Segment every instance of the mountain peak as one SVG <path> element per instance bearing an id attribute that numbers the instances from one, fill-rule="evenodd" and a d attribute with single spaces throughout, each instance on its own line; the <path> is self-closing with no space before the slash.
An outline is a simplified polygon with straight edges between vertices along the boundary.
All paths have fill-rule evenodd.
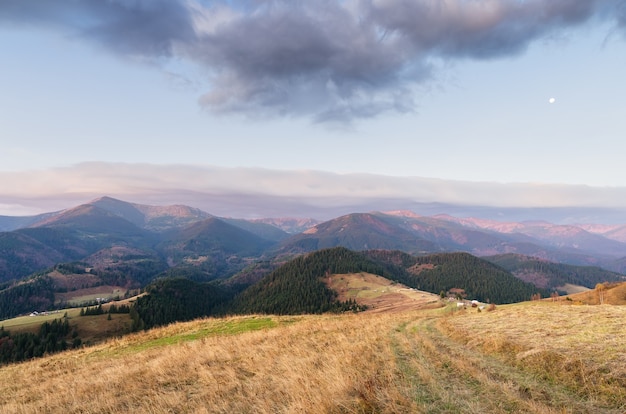
<path id="1" fill-rule="evenodd" d="M 109 196 L 103 196 L 98 198 L 97 198 L 87 203 L 88 204 L 96 204 L 104 202 L 112 202 L 127 203 Z"/>

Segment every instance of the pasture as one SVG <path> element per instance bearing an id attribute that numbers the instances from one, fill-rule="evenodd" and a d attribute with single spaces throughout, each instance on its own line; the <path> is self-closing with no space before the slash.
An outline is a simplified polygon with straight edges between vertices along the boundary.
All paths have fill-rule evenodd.
<path id="1" fill-rule="evenodd" d="M 53 355 L 46 358 L 0 368 L 0 412 L 23 413 L 127 413 L 165 413 L 169 412 L 218 413 L 246 412 L 263 413 L 570 413 L 593 413 L 622 414 L 626 411 L 624 346 L 626 335 L 622 328 L 626 307 L 577 305 L 561 302 L 534 302 L 496 307 L 491 313 L 473 308 L 457 310 L 452 306 L 436 309 L 411 309 L 353 314 L 280 317 L 271 315 L 202 319 L 120 337 L 94 346 Z"/>

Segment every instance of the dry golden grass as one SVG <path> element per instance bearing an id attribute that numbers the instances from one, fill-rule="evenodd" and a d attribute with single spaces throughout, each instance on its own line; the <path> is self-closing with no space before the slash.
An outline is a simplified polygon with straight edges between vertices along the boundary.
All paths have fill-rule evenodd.
<path id="1" fill-rule="evenodd" d="M 473 349 L 497 355 L 510 365 L 538 375 L 544 379 L 562 384 L 587 401 L 594 401 L 599 405 L 616 407 L 626 413 L 626 331 L 623 324 L 626 319 L 626 307 L 608 305 L 604 306 L 568 305 L 564 302 L 532 302 L 498 307 L 495 312 L 464 312 L 442 322 L 446 332 L 465 343 Z"/>
<path id="2" fill-rule="evenodd" d="M 592 305 L 599 305 L 601 296 L 602 295 L 603 304 L 618 305 L 626 305 L 626 282 L 622 283 L 608 283 L 604 284 L 604 289 L 601 293 L 597 289 L 587 290 L 588 291 L 568 295 L 573 301 Z"/>
<path id="3" fill-rule="evenodd" d="M 387 340 L 376 332 L 385 319 L 379 317 L 374 324 L 357 316 L 328 316 L 300 318 L 273 318 L 277 327 L 234 334 L 216 334 L 174 344 L 160 343 L 159 339 L 205 330 L 225 321 L 207 320 L 177 325 L 112 341 L 99 346 L 52 356 L 44 359 L 6 367 L 1 370 L 0 405 L 2 412 L 21 413 L 59 412 L 68 413 L 112 413 L 209 412 L 213 413 L 338 412 L 371 412 L 370 407 L 386 407 L 385 412 L 401 412 L 394 409 L 399 400 L 403 407 L 412 405 L 403 396 L 383 386 L 394 381 L 396 375 Z M 234 318 L 226 322 L 247 325 L 250 318 Z M 156 345 L 146 348 L 145 344 L 151 342 Z"/>
<path id="4" fill-rule="evenodd" d="M 343 301 L 351 299 L 362 305 L 367 305 L 369 308 L 368 312 L 406 311 L 412 309 L 440 307 L 440 297 L 434 294 L 409 288 L 406 286 L 376 275 L 364 272 L 345 274 L 335 274 L 325 280 L 331 290 L 338 292 L 338 300 Z"/>
<path id="5" fill-rule="evenodd" d="M 0 413 L 430 413 L 623 413 L 625 408 L 616 385 L 624 379 L 624 335 L 618 328 L 626 313 L 624 308 L 565 306 L 536 302 L 518 306 L 502 306 L 491 312 L 460 311 L 451 316 L 451 309 L 290 317 L 259 316 L 206 319 L 178 324 L 109 341 L 100 345 L 0 368 Z M 537 347 L 567 358 L 577 356 L 575 370 L 586 375 L 587 385 L 572 381 L 570 376 L 557 374 L 542 375 L 534 368 Z M 606 373 L 612 381 L 590 384 L 591 374 Z"/>

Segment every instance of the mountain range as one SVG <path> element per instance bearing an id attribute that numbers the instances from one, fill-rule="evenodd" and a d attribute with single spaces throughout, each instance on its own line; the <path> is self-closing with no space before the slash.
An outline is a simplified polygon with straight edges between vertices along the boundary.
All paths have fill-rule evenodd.
<path id="1" fill-rule="evenodd" d="M 147 253 L 161 252 L 170 266 L 207 249 L 213 252 L 222 251 L 223 255 L 254 256 L 301 253 L 329 247 L 342 246 L 355 250 L 385 249 L 420 254 L 450 251 L 463 251 L 479 256 L 514 253 L 560 263 L 598 266 L 617 272 L 625 272 L 626 244 L 626 225 L 601 225 L 590 223 L 575 225 L 562 225 L 541 221 L 510 222 L 445 215 L 421 216 L 409 211 L 397 211 L 348 214 L 323 222 L 314 219 L 274 218 L 249 220 L 217 217 L 198 209 L 182 205 L 152 206 L 130 203 L 108 197 L 102 197 L 86 204 L 62 211 L 27 217 L 0 217 L 0 249 L 0 280 L 20 277 L 60 261 L 82 260 L 102 250 L 118 246 L 138 248 Z M 25 264 L 23 272 L 7 271 L 9 262 Z"/>
<path id="2" fill-rule="evenodd" d="M 199 282 L 228 279 L 234 285 L 250 286 L 282 264 L 305 253 L 340 246 L 355 251 L 398 251 L 417 257 L 443 253 L 462 252 L 486 259 L 522 280 L 529 282 L 542 289 L 555 289 L 571 283 L 592 288 L 597 282 L 621 280 L 626 269 L 626 225 L 611 225 L 587 223 L 579 225 L 563 225 L 540 221 L 510 222 L 445 215 L 422 216 L 410 211 L 353 213 L 322 222 L 299 218 L 273 218 L 249 220 L 219 217 L 195 208 L 182 205 L 154 206 L 135 204 L 107 197 L 103 197 L 67 210 L 28 217 L 0 217 L 0 277 L 4 287 L 18 285 L 23 278 L 54 274 L 60 281 L 59 265 L 74 263 L 80 274 L 90 273 L 90 278 L 75 276 L 84 289 L 106 284 L 120 290 L 144 287 L 158 276 L 180 276 Z M 74 286 L 71 281 L 63 280 L 62 285 Z"/>

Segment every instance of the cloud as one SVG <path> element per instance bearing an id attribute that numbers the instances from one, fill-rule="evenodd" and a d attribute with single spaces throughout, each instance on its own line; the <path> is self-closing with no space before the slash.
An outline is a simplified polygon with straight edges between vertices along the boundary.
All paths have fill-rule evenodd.
<path id="1" fill-rule="evenodd" d="M 626 212 L 626 188 L 608 188 L 547 184 L 513 184 L 453 181 L 415 177 L 395 177 L 367 174 L 339 174 L 316 171 L 283 171 L 252 168 L 225 168 L 206 166 L 95 163 L 85 163 L 70 167 L 18 172 L 0 172 L 0 214 L 19 215 L 18 206 L 22 208 L 21 215 L 54 211 L 75 206 L 105 195 L 132 202 L 157 205 L 184 204 L 199 208 L 216 215 L 239 217 L 306 216 L 325 218 L 357 211 L 362 211 L 423 208 L 424 203 L 441 203 L 460 206 L 482 206 L 504 208 L 611 208 Z"/>
<path id="2" fill-rule="evenodd" d="M 254 116 L 306 116 L 317 122 L 340 122 L 372 117 L 385 112 L 407 112 L 415 109 L 415 88 L 437 76 L 437 59 L 490 59 L 522 53 L 532 42 L 556 31 L 567 29 L 595 20 L 610 20 L 623 29 L 626 21 L 623 2 L 611 0 L 322 0 L 313 2 L 284 0 L 203 1 L 199 0 L 63 0 L 52 2 L 36 0 L 4 0 L 0 5 L 0 22 L 46 26 L 98 44 L 115 53 L 135 59 L 157 63 L 181 58 L 203 68 L 209 87 L 199 98 L 200 105 L 216 113 L 242 113 Z"/>
<path id="3" fill-rule="evenodd" d="M 79 1 L 65 0 L 52 2 L 33 0 L 3 0 L 0 4 L 0 22 L 19 25 L 41 26 L 63 31 L 70 36 L 97 43 L 117 54 L 131 57 L 151 60 L 175 55 L 174 45 L 193 41 L 195 36 L 188 7 L 183 2 L 163 0 L 83 0 Z"/>

